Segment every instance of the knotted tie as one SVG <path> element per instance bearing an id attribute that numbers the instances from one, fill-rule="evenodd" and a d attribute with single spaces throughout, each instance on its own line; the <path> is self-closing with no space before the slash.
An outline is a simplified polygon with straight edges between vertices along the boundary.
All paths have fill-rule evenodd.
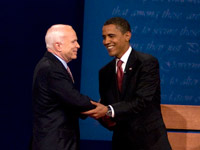
<path id="1" fill-rule="evenodd" d="M 71 78 L 74 84 L 74 79 L 69 67 L 68 65 L 67 69 L 68 73 L 69 73 Z"/>
<path id="2" fill-rule="evenodd" d="M 119 60 L 117 63 L 117 74 L 118 88 L 121 93 L 122 87 L 123 74 L 122 65 L 123 61 Z"/>

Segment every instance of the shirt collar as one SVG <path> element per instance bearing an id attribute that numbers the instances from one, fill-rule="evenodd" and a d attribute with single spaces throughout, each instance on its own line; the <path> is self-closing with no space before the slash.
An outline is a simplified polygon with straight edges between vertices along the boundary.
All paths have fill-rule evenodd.
<path id="1" fill-rule="evenodd" d="M 132 48 L 130 45 L 128 49 L 120 59 L 121 60 L 123 61 L 122 68 L 124 72 L 125 68 L 125 67 L 127 63 L 129 56 L 132 50 Z M 119 60 L 118 57 L 116 60 L 116 65 Z"/>
<path id="2" fill-rule="evenodd" d="M 127 62 L 132 49 L 132 47 L 130 45 L 127 51 L 126 51 L 124 55 L 119 59 L 122 60 L 125 65 L 126 65 Z"/>
<path id="3" fill-rule="evenodd" d="M 66 70 L 68 68 L 67 63 L 62 59 L 58 56 L 52 53 L 63 65 L 65 68 Z"/>

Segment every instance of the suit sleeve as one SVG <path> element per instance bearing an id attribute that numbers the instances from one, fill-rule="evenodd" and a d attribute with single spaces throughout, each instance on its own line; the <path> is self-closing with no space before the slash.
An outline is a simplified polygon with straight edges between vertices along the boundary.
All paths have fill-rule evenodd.
<path id="1" fill-rule="evenodd" d="M 95 106 L 90 103 L 90 99 L 91 100 L 88 96 L 83 95 L 76 89 L 75 88 L 71 81 L 70 77 L 66 76 L 66 74 L 60 71 L 51 71 L 48 76 L 48 86 L 50 91 L 52 91 L 49 93 L 53 93 L 52 96 L 54 96 L 64 104 L 66 104 L 77 110 L 81 112 L 89 110 L 95 108 Z"/>
<path id="2" fill-rule="evenodd" d="M 115 113 L 115 119 L 118 120 L 128 119 L 129 117 L 133 117 L 141 112 L 145 110 L 145 108 L 152 106 L 150 105 L 155 105 L 155 104 L 159 106 L 160 102 L 160 84 L 159 65 L 157 59 L 151 59 L 146 61 L 140 66 L 139 66 L 136 77 L 131 77 L 130 84 L 127 90 L 130 93 L 125 93 L 128 95 L 126 95 L 124 100 L 114 104 L 111 105 L 113 106 Z M 136 80 L 136 85 L 131 85 L 132 84 L 131 80 Z M 132 87 L 136 86 L 135 87 L 135 88 Z"/>

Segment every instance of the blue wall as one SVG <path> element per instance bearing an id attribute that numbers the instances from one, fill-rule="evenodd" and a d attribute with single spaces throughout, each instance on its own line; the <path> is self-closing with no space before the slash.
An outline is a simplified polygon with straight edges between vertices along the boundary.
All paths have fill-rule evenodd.
<path id="1" fill-rule="evenodd" d="M 200 86 L 200 27 L 199 29 L 200 21 L 200 1 L 196 0 L 117 0 L 85 0 L 83 43 L 82 65 L 81 88 L 81 92 L 90 96 L 95 100 L 99 100 L 98 85 L 98 72 L 100 68 L 109 62 L 112 58 L 108 56 L 107 52 L 102 43 L 102 27 L 105 21 L 110 18 L 115 16 L 119 16 L 123 17 L 129 21 L 132 29 L 132 34 L 131 45 L 136 50 L 151 54 L 158 58 L 160 65 L 161 87 L 161 102 L 164 104 L 198 105 L 200 105 L 200 96 L 199 92 Z M 86 121 L 81 121 L 81 138 L 89 140 L 111 140 L 111 132 L 101 127 L 97 121 L 88 118 Z"/>

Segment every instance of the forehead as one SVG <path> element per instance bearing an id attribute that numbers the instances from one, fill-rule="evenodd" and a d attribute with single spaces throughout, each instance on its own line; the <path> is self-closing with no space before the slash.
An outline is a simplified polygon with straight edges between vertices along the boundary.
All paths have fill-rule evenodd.
<path id="1" fill-rule="evenodd" d="M 77 39 L 77 36 L 74 30 L 66 30 L 65 35 L 64 37 L 68 39 L 74 40 L 72 39 Z"/>
<path id="2" fill-rule="evenodd" d="M 109 24 L 111 25 L 107 25 L 103 26 L 102 31 L 103 35 L 106 34 L 112 34 L 121 33 L 121 32 L 118 26 L 113 24 Z"/>

